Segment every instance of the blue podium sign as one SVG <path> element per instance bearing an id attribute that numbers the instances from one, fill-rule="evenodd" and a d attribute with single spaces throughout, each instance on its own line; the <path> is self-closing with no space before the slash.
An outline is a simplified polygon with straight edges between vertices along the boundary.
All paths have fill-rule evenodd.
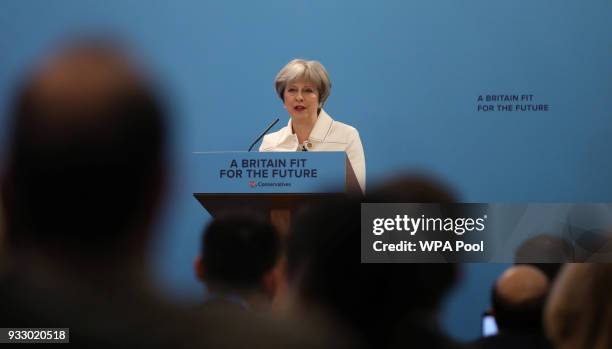
<path id="1" fill-rule="evenodd" d="M 255 194 L 260 193 L 346 193 L 347 173 L 347 159 L 344 152 L 198 152 L 193 154 L 198 158 L 195 162 L 195 170 L 203 175 L 194 189 L 195 193 L 251 193 Z"/>

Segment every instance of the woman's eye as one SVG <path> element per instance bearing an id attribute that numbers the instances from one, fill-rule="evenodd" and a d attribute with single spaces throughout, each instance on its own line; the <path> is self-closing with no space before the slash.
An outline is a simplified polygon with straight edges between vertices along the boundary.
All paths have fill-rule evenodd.
<path id="1" fill-rule="evenodd" d="M 295 93 L 296 91 L 296 89 L 294 88 L 289 88 L 287 91 L 291 93 Z"/>

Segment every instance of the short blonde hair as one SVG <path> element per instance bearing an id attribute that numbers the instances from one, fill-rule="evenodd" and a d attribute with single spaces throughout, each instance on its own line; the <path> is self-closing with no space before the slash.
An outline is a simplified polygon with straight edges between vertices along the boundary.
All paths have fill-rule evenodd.
<path id="1" fill-rule="evenodd" d="M 299 80 L 304 80 L 315 84 L 319 93 L 319 112 L 330 94 L 331 90 L 331 83 L 327 72 L 323 65 L 319 62 L 314 60 L 309 61 L 301 59 L 293 59 L 279 71 L 275 79 L 275 88 L 279 97 L 284 101 L 284 91 L 289 83 Z"/>

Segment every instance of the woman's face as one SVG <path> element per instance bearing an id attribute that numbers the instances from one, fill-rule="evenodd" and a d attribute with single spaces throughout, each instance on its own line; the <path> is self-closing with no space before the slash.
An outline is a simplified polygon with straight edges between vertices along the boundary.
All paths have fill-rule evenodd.
<path id="1" fill-rule="evenodd" d="M 309 82 L 301 80 L 298 80 L 288 84 L 284 92 L 284 105 L 293 119 L 300 120 L 310 120 L 315 121 L 317 117 L 317 113 L 319 106 L 319 92 L 315 85 Z"/>

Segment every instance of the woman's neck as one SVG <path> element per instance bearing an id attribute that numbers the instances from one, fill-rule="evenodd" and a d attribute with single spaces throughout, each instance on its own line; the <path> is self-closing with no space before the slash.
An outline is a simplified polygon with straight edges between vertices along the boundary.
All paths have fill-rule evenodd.
<path id="1" fill-rule="evenodd" d="M 312 130 L 316 122 L 317 118 L 315 115 L 313 118 L 303 119 L 302 120 L 292 119 L 292 123 L 293 133 L 297 134 L 298 142 L 301 144 L 305 142 L 309 137 Z"/>

